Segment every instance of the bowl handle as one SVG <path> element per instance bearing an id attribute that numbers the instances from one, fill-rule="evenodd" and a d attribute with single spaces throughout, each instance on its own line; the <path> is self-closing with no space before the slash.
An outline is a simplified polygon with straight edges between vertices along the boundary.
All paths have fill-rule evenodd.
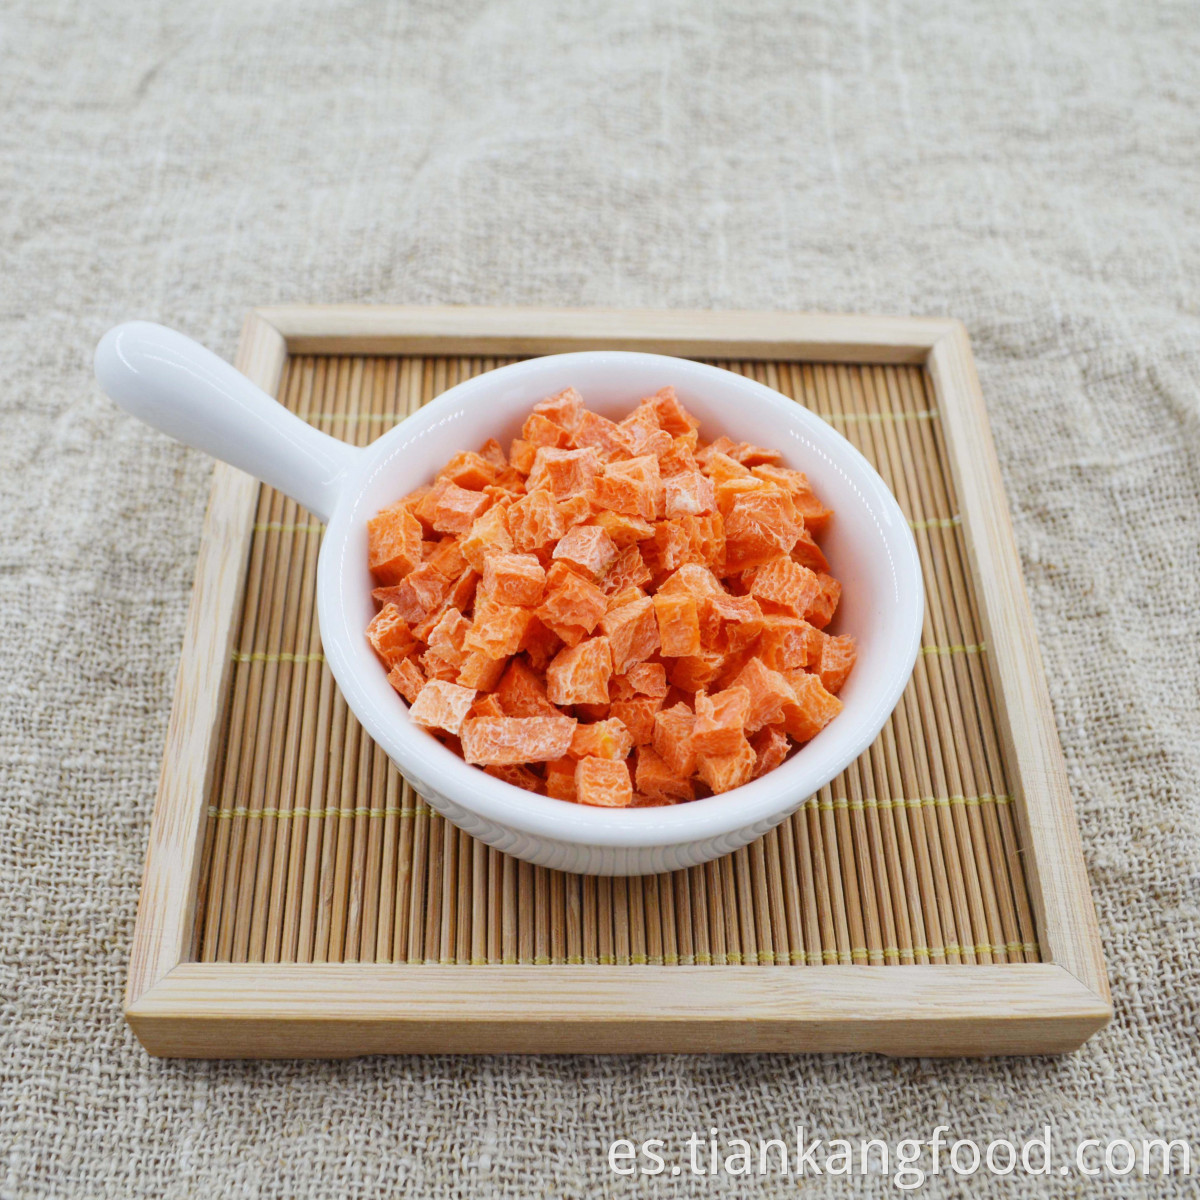
<path id="1" fill-rule="evenodd" d="M 296 500 L 321 520 L 327 522 L 341 488 L 363 451 L 318 431 L 293 414 L 221 358 L 180 333 L 154 323 L 135 321 L 111 329 L 97 345 L 94 371 L 103 391 L 128 412 L 180 441 L 250 473 Z"/>

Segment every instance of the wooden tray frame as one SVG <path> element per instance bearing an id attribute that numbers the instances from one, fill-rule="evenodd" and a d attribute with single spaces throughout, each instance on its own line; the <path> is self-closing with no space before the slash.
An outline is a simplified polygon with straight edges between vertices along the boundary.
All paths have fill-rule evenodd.
<path id="1" fill-rule="evenodd" d="M 291 306 L 253 309 L 244 326 L 236 366 L 273 395 L 289 354 L 514 356 L 621 347 L 694 357 L 925 365 L 942 417 L 994 680 L 1006 768 L 1010 776 L 1043 963 L 1003 965 L 840 966 L 753 971 L 684 967 L 197 963 L 191 957 L 206 809 L 219 754 L 224 702 L 259 483 L 222 463 L 215 468 L 151 831 L 130 963 L 125 1015 L 150 1054 L 195 1057 L 336 1057 L 370 1053 L 445 1052 L 875 1051 L 894 1055 L 975 1055 L 1064 1052 L 1078 1046 L 1111 1018 L 1110 993 L 1069 790 L 1001 478 L 965 327 L 956 320 L 797 314 L 427 307 Z"/>

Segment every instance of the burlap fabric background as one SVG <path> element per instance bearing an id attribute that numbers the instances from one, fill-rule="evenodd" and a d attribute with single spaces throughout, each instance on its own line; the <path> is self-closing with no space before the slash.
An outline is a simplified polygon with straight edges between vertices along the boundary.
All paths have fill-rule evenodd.
<path id="1" fill-rule="evenodd" d="M 701 4 L 683 0 L 558 3 L 45 3 L 26 0 L 0 9 L 0 574 L 0 889 L 0 1192 L 2 1196 L 631 1195 L 606 1167 L 603 1150 L 614 1136 L 682 1138 L 695 1129 L 769 1137 L 801 1121 L 829 1136 L 919 1136 L 946 1122 L 961 1136 L 1021 1136 L 1051 1123 L 1057 1137 L 1200 1136 L 1196 950 L 1200 929 L 1200 536 L 1200 8 L 1194 3 Z M 994 423 L 1110 963 L 1118 1016 L 1110 1029 L 1068 1059 L 946 1063 L 846 1057 L 399 1059 L 326 1064 L 170 1064 L 147 1059 L 122 1022 L 120 1003 L 146 837 L 211 464 L 118 414 L 91 382 L 91 348 L 108 325 L 137 315 L 169 322 L 231 356 L 245 309 L 274 301 L 369 301 L 817 309 L 960 315 L 968 324 Z M 791 1195 L 795 1182 L 684 1179 L 675 1194 Z M 1097 1182 L 1091 1195 L 1162 1194 L 1135 1178 Z M 1027 1196 L 1077 1183 L 1013 1178 L 996 1189 Z"/>

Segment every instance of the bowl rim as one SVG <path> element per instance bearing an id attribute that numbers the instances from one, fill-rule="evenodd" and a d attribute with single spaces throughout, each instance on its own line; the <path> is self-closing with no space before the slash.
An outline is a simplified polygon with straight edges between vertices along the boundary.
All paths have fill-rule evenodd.
<path id="1" fill-rule="evenodd" d="M 924 614 L 923 578 L 914 535 L 894 496 L 871 464 L 844 436 L 805 406 L 750 378 L 693 360 L 633 351 L 601 350 L 539 356 L 505 366 L 456 384 L 361 450 L 327 523 L 318 563 L 318 616 L 326 661 L 351 711 L 399 769 L 419 789 L 442 791 L 464 810 L 504 828 L 555 841 L 594 847 L 655 848 L 722 837 L 769 819 L 781 820 L 853 762 L 874 740 L 899 701 L 911 675 L 919 648 Z M 587 362 L 588 366 L 629 364 L 668 369 L 692 383 L 715 378 L 728 387 L 731 380 L 749 397 L 775 408 L 784 420 L 798 423 L 819 442 L 830 443 L 831 457 L 853 473 L 884 532 L 900 593 L 889 656 L 895 661 L 886 686 L 846 727 L 838 727 L 845 713 L 828 730 L 838 736 L 825 738 L 824 732 L 775 770 L 730 792 L 674 806 L 615 809 L 594 808 L 532 793 L 497 779 L 463 760 L 422 729 L 385 713 L 361 683 L 352 647 L 364 632 L 351 624 L 342 597 L 343 572 L 361 569 L 361 564 L 348 562 L 348 541 L 357 504 L 394 451 L 438 422 L 464 399 L 501 388 L 519 376 Z"/>

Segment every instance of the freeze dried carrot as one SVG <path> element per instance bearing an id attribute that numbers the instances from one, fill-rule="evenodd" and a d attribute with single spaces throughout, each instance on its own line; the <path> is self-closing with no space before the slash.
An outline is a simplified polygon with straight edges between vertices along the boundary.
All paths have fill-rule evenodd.
<path id="1" fill-rule="evenodd" d="M 591 724 L 579 723 L 575 728 L 569 752 L 573 758 L 593 757 L 624 760 L 633 748 L 633 741 L 628 729 L 621 720 L 611 717 Z"/>
<path id="2" fill-rule="evenodd" d="M 701 647 L 700 632 L 697 604 L 694 598 L 685 594 L 661 594 L 653 596 L 653 600 L 661 647 L 661 652 L 664 656 L 681 657 L 698 653 Z"/>
<path id="3" fill-rule="evenodd" d="M 734 752 L 745 738 L 744 731 L 750 714 L 750 693 L 746 687 L 735 686 L 709 696 L 703 692 L 697 693 L 695 700 L 695 720 L 692 732 L 692 742 L 698 754 L 716 755 Z"/>
<path id="4" fill-rule="evenodd" d="M 425 686 L 426 678 L 417 665 L 410 659 L 405 658 L 399 661 L 391 670 L 388 675 L 388 681 L 398 693 L 406 699 L 410 705 L 414 703 L 421 690 Z"/>
<path id="5" fill-rule="evenodd" d="M 379 583 L 396 584 L 421 561 L 422 527 L 410 509 L 401 504 L 381 512 L 368 522 L 368 566 Z"/>
<path id="6" fill-rule="evenodd" d="M 578 802 L 587 805 L 603 807 L 627 807 L 632 804 L 633 790 L 629 770 L 624 762 L 608 758 L 586 757 L 578 761 L 575 778 Z"/>
<path id="7" fill-rule="evenodd" d="M 567 754 L 576 723 L 574 719 L 565 716 L 520 718 L 500 717 L 468 717 L 460 727 L 464 756 L 468 762 L 484 765 L 521 765 L 561 758 Z"/>
<path id="8" fill-rule="evenodd" d="M 367 629 L 367 638 L 386 667 L 391 668 L 413 651 L 417 645 L 410 628 L 395 604 L 387 604 L 371 621 Z"/>
<path id="9" fill-rule="evenodd" d="M 545 586 L 546 573 L 542 565 L 534 555 L 501 553 L 489 556 L 485 561 L 481 584 L 482 590 L 493 600 L 501 604 L 533 607 L 541 602 Z"/>
<path id="10" fill-rule="evenodd" d="M 602 577 L 617 556 L 617 546 L 603 529 L 592 525 L 576 525 L 567 531 L 557 544 L 552 553 L 553 558 L 579 567 L 593 578 L 598 579 Z"/>
<path id="11" fill-rule="evenodd" d="M 562 705 L 607 703 L 608 699 L 608 682 L 613 672 L 609 638 L 600 636 L 585 640 L 572 647 L 565 648 L 551 661 L 547 669 L 547 693 L 551 702 Z"/>
<path id="12" fill-rule="evenodd" d="M 674 390 L 668 386 L 636 403 L 619 421 L 589 411 L 571 387 L 535 403 L 507 452 L 495 439 L 454 455 L 433 478 L 368 521 L 367 554 L 378 609 L 366 635 L 415 722 L 497 779 L 555 798 L 604 807 L 676 803 L 731 790 L 777 767 L 842 711 L 837 695 L 853 668 L 857 651 L 852 636 L 825 632 L 836 616 L 841 590 L 819 543 L 833 518 L 804 473 L 783 465 L 778 451 L 721 435 L 708 442 Z"/>
<path id="13" fill-rule="evenodd" d="M 426 727 L 440 729 L 458 735 L 476 696 L 475 690 L 440 680 L 430 680 L 421 690 L 410 709 L 410 716 L 413 721 Z"/>
<path id="14" fill-rule="evenodd" d="M 645 661 L 659 646 L 658 626 L 652 599 L 645 595 L 613 607 L 599 620 L 600 629 L 607 635 L 612 651 L 613 668 L 616 673 L 623 674 L 636 664 Z"/>

